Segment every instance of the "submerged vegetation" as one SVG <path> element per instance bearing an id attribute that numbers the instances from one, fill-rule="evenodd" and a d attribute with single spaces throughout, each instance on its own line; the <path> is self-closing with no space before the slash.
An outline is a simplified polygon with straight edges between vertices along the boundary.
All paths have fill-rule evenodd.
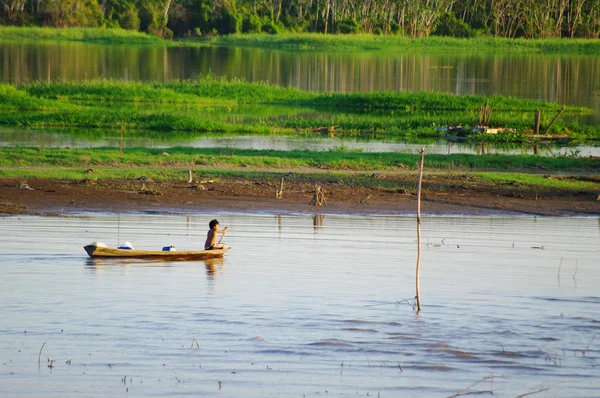
<path id="1" fill-rule="evenodd" d="M 513 142 L 544 140 L 544 135 L 532 137 L 534 113 L 537 108 L 542 111 L 541 125 L 545 128 L 561 107 L 556 104 L 498 96 L 457 96 L 452 94 L 383 92 L 344 94 L 319 94 L 265 84 L 223 79 L 208 76 L 194 82 L 147 83 L 114 81 L 96 81 L 85 83 L 36 83 L 20 86 L 0 85 L 0 124 L 36 128 L 59 127 L 64 128 L 141 129 L 168 132 L 172 131 L 259 134 L 323 134 L 328 136 L 427 138 L 466 134 L 472 139 L 486 141 Z M 577 122 L 578 116 L 592 112 L 585 108 L 567 107 L 563 118 L 552 125 L 551 134 L 561 134 L 567 139 L 594 139 L 600 137 L 600 126 L 582 125 Z M 505 133 L 493 134 L 469 134 L 471 127 L 498 127 Z M 490 118 L 481 118 L 483 105 L 494 111 Z"/>

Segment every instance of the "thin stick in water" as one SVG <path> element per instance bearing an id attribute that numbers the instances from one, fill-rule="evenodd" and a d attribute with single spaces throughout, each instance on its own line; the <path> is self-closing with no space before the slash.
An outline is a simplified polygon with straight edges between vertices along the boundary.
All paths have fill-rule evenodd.
<path id="1" fill-rule="evenodd" d="M 44 342 L 41 347 L 39 352 L 38 359 L 38 368 L 40 368 L 41 364 L 41 357 L 42 351 L 46 343 L 47 342 Z"/>
<path id="2" fill-rule="evenodd" d="M 465 395 L 486 394 L 494 395 L 493 394 L 493 392 L 491 387 L 490 386 L 490 390 L 480 391 L 470 391 L 472 388 L 480 384 L 480 383 L 488 381 L 493 382 L 495 378 L 496 377 L 492 375 L 490 376 L 484 377 L 484 378 L 472 384 L 460 391 L 456 394 L 450 396 L 447 398 L 454 398 Z"/>
<path id="3" fill-rule="evenodd" d="M 557 279 L 559 287 L 560 287 L 560 275 L 561 267 L 563 262 L 563 258 L 561 255 L 561 258 L 558 269 Z"/>
<path id="4" fill-rule="evenodd" d="M 595 333 L 591 340 L 587 346 L 582 353 L 583 356 L 585 356 L 590 347 L 595 339 L 598 333 Z"/>
<path id="5" fill-rule="evenodd" d="M 537 394 L 543 392 L 545 392 L 558 385 L 565 383 L 566 382 L 559 382 L 545 386 L 541 386 L 539 389 L 522 394 L 516 397 L 519 398 L 523 398 L 523 397 L 532 395 Z"/>
<path id="6" fill-rule="evenodd" d="M 420 160 L 418 177 L 417 188 L 417 252 L 416 275 L 416 291 L 417 311 L 417 315 L 421 310 L 420 287 L 420 272 L 421 250 L 421 220 L 420 216 L 421 206 L 421 194 L 422 178 L 424 158 L 425 148 L 424 146 L 420 151 L 421 156 Z"/>

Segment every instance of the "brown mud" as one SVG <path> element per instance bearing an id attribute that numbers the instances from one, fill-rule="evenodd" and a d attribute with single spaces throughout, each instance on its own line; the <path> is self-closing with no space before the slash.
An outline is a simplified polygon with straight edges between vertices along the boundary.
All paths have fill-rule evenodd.
<path id="1" fill-rule="evenodd" d="M 190 184 L 181 181 L 173 182 L 155 182 L 147 180 L 130 180 L 66 181 L 46 179 L 0 179 L 0 214 L 71 214 L 85 212 L 130 212 L 193 213 L 202 212 L 287 213 L 380 214 L 413 214 L 416 210 L 415 191 L 382 189 L 349 185 L 334 181 L 319 184 L 324 192 L 325 203 L 321 206 L 310 205 L 315 189 L 314 183 L 287 179 L 280 200 L 275 197 L 280 183 L 274 180 L 225 178 L 213 181 L 203 181 Z M 551 189 L 535 190 L 515 184 L 485 184 L 467 176 L 428 175 L 423 183 L 422 208 L 423 214 L 463 214 L 467 215 L 520 214 L 566 216 L 600 214 L 600 202 L 595 192 L 566 193 Z"/>

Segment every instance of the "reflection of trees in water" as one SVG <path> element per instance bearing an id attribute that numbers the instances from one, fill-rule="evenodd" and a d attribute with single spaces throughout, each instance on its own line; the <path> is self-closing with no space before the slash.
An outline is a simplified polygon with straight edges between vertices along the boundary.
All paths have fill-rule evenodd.
<path id="1" fill-rule="evenodd" d="M 323 227 L 324 223 L 325 215 L 320 214 L 316 214 L 314 215 L 313 216 L 313 226 L 315 233 L 319 228 Z"/>
<path id="2" fill-rule="evenodd" d="M 8 43 L 0 44 L 0 57 L 12 61 L 0 64 L 0 82 L 16 84 L 38 81 L 85 81 L 99 78 L 144 81 L 165 81 L 195 79 L 201 74 L 213 73 L 218 76 L 239 77 L 251 82 L 267 81 L 280 86 L 318 92 L 349 92 L 382 91 L 416 92 L 420 91 L 487 95 L 491 93 L 596 108 L 598 96 L 593 91 L 598 89 L 588 82 L 598 81 L 599 58 L 576 55 L 516 55 L 512 53 L 458 53 L 450 56 L 446 53 L 390 54 L 364 52 L 359 54 L 331 52 L 274 51 L 248 48 L 178 47 L 127 47 L 95 45 L 69 42 L 36 44 Z"/>

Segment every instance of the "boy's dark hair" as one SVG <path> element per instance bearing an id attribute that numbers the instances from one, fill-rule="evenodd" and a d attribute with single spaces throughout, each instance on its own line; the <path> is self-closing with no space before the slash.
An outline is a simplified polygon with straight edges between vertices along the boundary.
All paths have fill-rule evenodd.
<path id="1" fill-rule="evenodd" d="M 209 226 L 211 230 L 212 228 L 213 230 L 214 226 L 219 225 L 219 223 L 217 219 L 214 219 L 210 221 Z"/>

